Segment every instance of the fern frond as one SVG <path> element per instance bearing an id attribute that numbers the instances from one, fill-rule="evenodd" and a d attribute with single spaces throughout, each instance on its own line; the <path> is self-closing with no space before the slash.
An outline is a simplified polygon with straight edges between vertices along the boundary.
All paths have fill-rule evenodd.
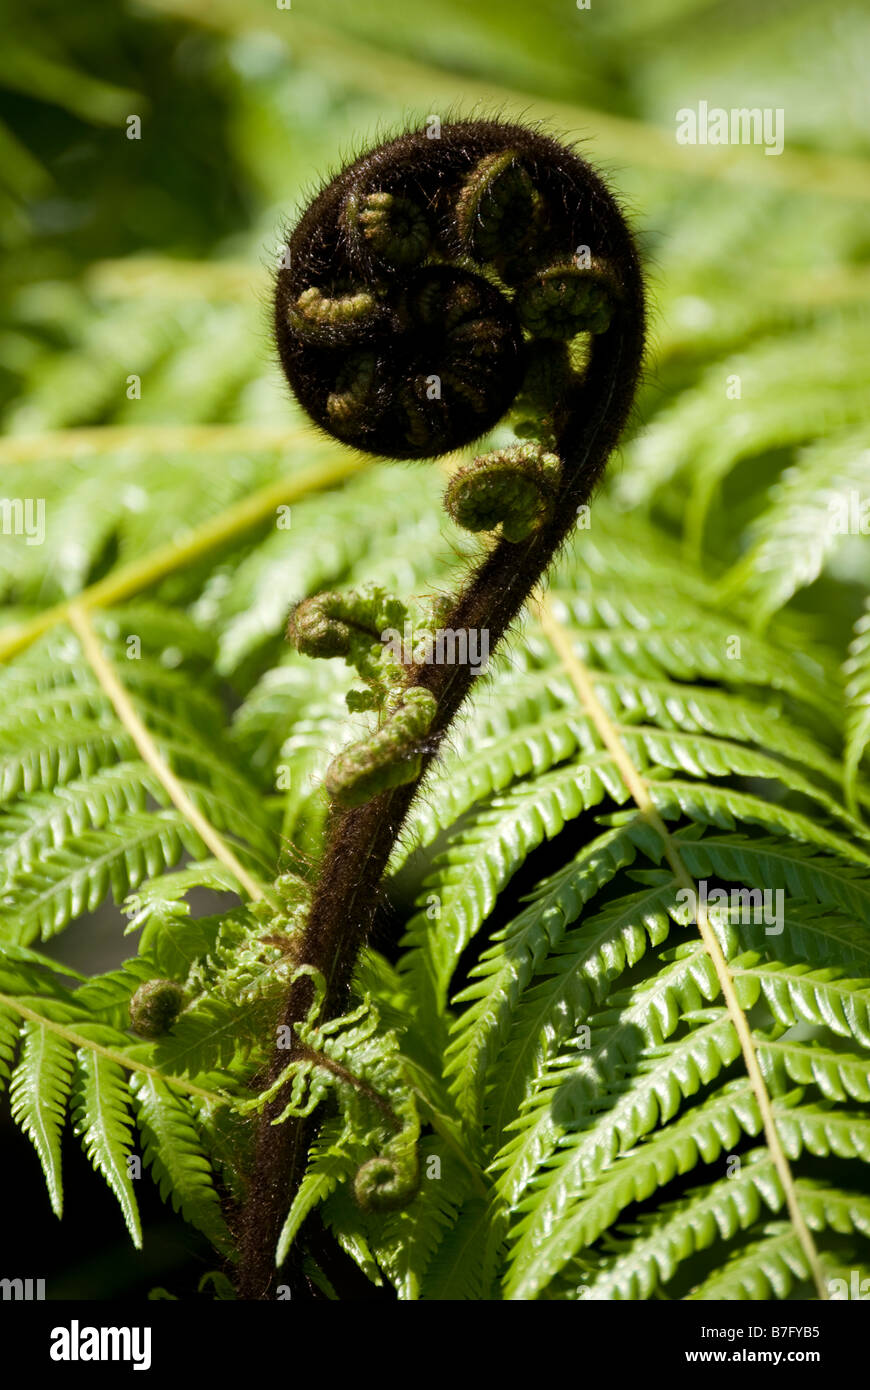
<path id="1" fill-rule="evenodd" d="M 267 1039 L 273 1022 L 274 1003 L 257 997 L 242 1004 L 238 999 L 221 998 L 215 994 L 205 994 L 181 1014 L 171 1032 L 157 1043 L 156 1058 L 159 1065 L 168 1074 L 194 1077 L 223 1069 L 229 1069 L 234 1062 L 245 1057 L 257 1039 Z"/>
<path id="2" fill-rule="evenodd" d="M 783 1223 L 771 1223 L 765 1228 L 766 1234 L 747 1247 L 732 1254 L 725 1265 L 687 1295 L 689 1299 L 707 1301 L 766 1300 L 772 1298 L 786 1299 L 797 1284 L 803 1283 L 809 1276 L 807 1260 L 791 1228 Z"/>
<path id="3" fill-rule="evenodd" d="M 856 867 L 870 866 L 870 854 L 858 843 L 830 829 L 821 821 L 781 805 L 776 807 L 759 796 L 711 784 L 672 779 L 650 783 L 650 795 L 663 818 L 676 820 L 685 815 L 694 822 L 733 830 L 739 822 L 758 826 L 770 832 L 782 831 L 798 842 L 835 855 Z"/>
<path id="4" fill-rule="evenodd" d="M 128 1231 L 135 1246 L 141 1249 L 142 1237 L 138 1206 L 127 1160 L 132 1151 L 131 1129 L 133 1122 L 128 1110 L 129 1091 L 121 1068 L 115 1063 L 91 1051 L 80 1050 L 77 1059 L 74 1132 L 81 1137 L 84 1150 L 95 1169 L 101 1172 L 119 1202 Z"/>
<path id="5" fill-rule="evenodd" d="M 698 837 L 680 837 L 680 854 L 696 881 L 716 876 L 726 880 L 783 890 L 789 900 L 816 902 L 837 909 L 854 923 L 870 927 L 870 882 L 861 864 L 853 863 L 851 853 L 842 856 L 831 852 L 817 852 L 801 843 L 803 834 L 796 841 L 778 836 L 751 838 L 734 830 L 733 823 L 723 828 L 731 833 L 706 832 Z M 791 930 L 798 930 L 794 921 Z M 856 942 L 852 949 L 861 949 Z"/>
<path id="6" fill-rule="evenodd" d="M 170 1201 L 175 1210 L 180 1210 L 187 1221 L 203 1233 L 219 1252 L 229 1254 L 233 1246 L 223 1218 L 208 1159 L 198 1138 L 192 1115 L 181 1098 L 174 1094 L 171 1089 L 154 1078 L 139 1075 L 130 1083 L 137 1107 L 137 1124 L 142 1137 L 144 1162 L 152 1167 L 162 1198 Z"/>
<path id="7" fill-rule="evenodd" d="M 405 941 L 412 947 L 402 964 L 423 999 L 431 993 L 437 1008 L 442 1007 L 450 977 L 461 954 L 492 907 L 497 894 L 534 847 L 561 831 L 566 823 L 608 795 L 619 803 L 626 795 L 609 755 L 597 754 L 580 769 L 570 766 L 549 772 L 530 784 L 522 783 L 485 803 L 462 828 L 457 844 L 440 855 L 424 883 L 425 894 L 437 897 L 440 912 L 438 933 L 431 933 L 425 909 L 411 919 Z"/>
<path id="8" fill-rule="evenodd" d="M 803 1085 L 814 1084 L 827 1100 L 840 1101 L 851 1099 L 863 1102 L 870 1101 L 870 1073 L 867 1059 L 854 1054 L 824 1047 L 815 1042 L 795 1042 L 782 1039 L 761 1043 L 758 1048 L 759 1060 L 772 1088 L 781 1091 L 787 1089 L 788 1081 Z"/>
<path id="9" fill-rule="evenodd" d="M 38 1023 L 26 1022 L 23 1027 L 20 1059 L 11 1075 L 10 1094 L 12 1117 L 34 1144 L 44 1173 L 53 1210 L 60 1218 L 63 1204 L 60 1143 L 72 1082 L 75 1052 L 67 1041 Z"/>
<path id="10" fill-rule="evenodd" d="M 738 1232 L 754 1226 L 766 1208 L 773 1214 L 780 1210 L 784 1200 L 775 1168 L 763 1148 L 744 1154 L 734 1172 L 724 1179 L 693 1191 L 680 1201 L 663 1205 L 656 1214 L 636 1225 L 624 1227 L 626 1233 L 634 1231 L 634 1239 L 616 1241 L 614 1251 L 583 1287 L 583 1297 L 592 1301 L 615 1299 L 646 1299 L 667 1285 L 685 1260 L 721 1240 L 729 1240 Z"/>
<path id="11" fill-rule="evenodd" d="M 353 1172 L 353 1163 L 345 1153 L 332 1151 L 329 1145 L 321 1137 L 321 1142 L 312 1151 L 308 1169 L 285 1219 L 279 1238 L 276 1254 L 276 1265 L 281 1267 L 305 1220 L 314 1209 L 324 1203 L 341 1182 L 346 1182 Z"/>
<path id="12" fill-rule="evenodd" d="M 584 1285 L 583 1298 L 592 1301 L 647 1298 L 666 1288 L 688 1258 L 744 1231 L 751 1232 L 766 1214 L 778 1215 L 784 1202 L 777 1175 L 763 1148 L 742 1156 L 739 1164 L 727 1178 L 693 1191 L 678 1202 L 664 1205 L 654 1217 L 647 1217 L 634 1228 L 634 1239 L 616 1241 L 613 1253 Z M 844 1192 L 806 1179 L 798 1179 L 797 1185 L 801 1206 L 813 1231 L 828 1229 L 847 1234 L 870 1232 L 870 1210 L 864 1194 Z M 731 1272 L 727 1263 L 713 1278 L 731 1284 Z M 785 1284 L 771 1285 L 781 1298 Z M 754 1260 L 750 1250 L 745 1252 L 748 1265 Z M 806 1265 L 800 1265 L 806 1278 Z"/>
<path id="13" fill-rule="evenodd" d="M 666 483 L 683 474 L 698 483 L 699 526 L 716 488 L 740 459 L 789 443 L 800 444 L 826 434 L 834 421 L 842 426 L 867 420 L 867 401 L 858 364 L 867 329 L 861 310 L 789 335 L 776 335 L 760 341 L 732 357 L 712 363 L 670 409 L 663 411 L 632 449 L 632 469 L 623 482 L 622 498 L 633 505 L 646 501 Z M 724 387 L 728 376 L 738 376 L 745 390 L 737 400 L 728 396 Z"/>
<path id="14" fill-rule="evenodd" d="M 179 860 L 184 849 L 195 855 L 203 852 L 202 843 L 175 811 L 165 811 L 154 815 L 132 814 L 117 818 L 110 829 L 87 831 L 75 839 L 75 849 L 62 848 L 43 855 L 38 867 L 18 874 L 6 887 L 16 893 L 16 911 L 8 917 L 4 932 L 11 940 L 26 943 L 38 937 L 47 939 L 84 912 L 94 910 L 110 892 L 117 904 L 139 883 Z"/>
<path id="15" fill-rule="evenodd" d="M 419 1195 L 409 1207 L 390 1216 L 380 1229 L 371 1231 L 372 1248 L 380 1265 L 402 1300 L 416 1300 L 439 1296 L 429 1291 L 437 1284 L 437 1272 L 444 1257 L 450 1258 L 446 1247 L 451 1243 L 469 1200 L 474 1204 L 479 1200 L 469 1196 L 470 1186 L 468 1174 L 438 1138 L 421 1142 L 420 1157 L 423 1176 Z M 452 1297 L 463 1297 L 458 1291 Z"/>
<path id="16" fill-rule="evenodd" d="M 515 1039 L 508 1049 L 511 1068 L 532 1096 L 544 1095 L 544 1104 L 527 1104 L 513 1122 L 508 1117 L 513 1113 L 498 1094 L 492 1097 L 492 1120 L 495 1134 L 516 1130 L 493 1158 L 493 1169 L 500 1170 L 499 1187 L 509 1201 L 515 1200 L 559 1134 L 548 1107 L 549 1090 L 539 1092 L 540 1078 L 558 1042 L 575 1031 L 577 1024 L 586 1017 L 595 1043 L 574 1060 L 574 1080 L 585 1079 L 591 1092 L 603 1089 L 626 1063 L 634 1062 L 644 1047 L 659 1047 L 674 1033 L 684 1012 L 699 1010 L 716 998 L 720 987 L 713 967 L 700 941 L 690 943 L 632 989 L 611 995 L 605 1014 L 588 1013 L 590 995 L 584 992 L 577 1014 L 571 1009 L 573 979 L 570 966 L 531 991 L 518 1014 Z M 530 1047 L 529 1038 L 538 1044 Z"/>
<path id="17" fill-rule="evenodd" d="M 491 1212 L 487 1203 L 479 1198 L 471 1198 L 463 1205 L 432 1259 L 422 1286 L 421 1297 L 428 1301 L 450 1299 L 485 1301 L 493 1294 L 486 1278 L 487 1256 L 491 1240 Z"/>
<path id="18" fill-rule="evenodd" d="M 748 535 L 749 550 L 726 581 L 728 592 L 738 587 L 751 593 L 759 627 L 775 611 L 791 599 L 798 590 L 815 582 L 829 557 L 849 532 L 854 504 L 870 470 L 869 432 L 866 426 L 860 431 L 821 440 L 804 450 L 791 468 L 787 469 L 773 487 L 768 508 L 754 519 Z"/>
<path id="19" fill-rule="evenodd" d="M 690 1171 L 699 1161 L 712 1162 L 724 1151 L 732 1151 L 744 1135 L 757 1136 L 762 1127 L 757 1102 L 748 1081 L 731 1082 L 691 1112 L 664 1127 L 632 1153 L 624 1155 L 585 1196 L 581 1175 L 576 1169 L 574 1145 L 556 1156 L 552 1169 L 542 1177 L 542 1192 L 533 1203 L 531 1196 L 519 1204 L 519 1212 L 528 1211 L 514 1230 L 510 1272 L 504 1291 L 509 1299 L 531 1299 L 579 1250 L 595 1241 L 632 1202 L 643 1199 L 678 1175 Z"/>
<path id="20" fill-rule="evenodd" d="M 800 1021 L 825 1026 L 839 1036 L 852 1039 L 870 1049 L 870 980 L 848 980 L 838 969 L 812 970 L 801 964 L 786 966 L 779 962 L 752 963 L 752 956 L 737 958 L 731 965 L 732 972 L 742 987 L 741 993 L 748 1004 L 754 1003 L 760 991 L 777 1021 L 788 1028 Z"/>
<path id="21" fill-rule="evenodd" d="M 571 705 L 534 717 L 520 707 L 516 730 L 500 737 L 480 738 L 482 730 L 474 730 L 473 751 L 449 764 L 451 775 L 437 799 L 433 798 L 413 822 L 412 830 L 428 839 L 451 824 L 477 800 L 501 791 L 515 780 L 542 773 L 569 759 L 577 759 L 579 775 L 589 775 L 599 752 L 589 716 Z M 724 737 L 717 728 L 714 735 L 615 722 L 614 726 L 639 771 L 654 766 L 700 778 L 736 776 L 779 782 L 785 789 L 813 800 L 859 835 L 867 835 L 861 823 L 856 821 L 829 790 L 811 780 L 792 763 Z M 824 760 L 831 781 L 837 776 L 837 764 Z M 789 756 L 799 757 L 800 742 L 796 738 Z M 761 741 L 764 735 L 759 728 L 752 741 Z"/>
<path id="22" fill-rule="evenodd" d="M 870 600 L 865 600 L 865 612 L 857 621 L 844 670 L 847 680 L 846 691 L 846 745 L 844 763 L 844 782 L 848 801 L 853 805 L 857 798 L 857 785 L 858 771 L 870 742 Z"/>
<path id="23" fill-rule="evenodd" d="M 599 836 L 565 867 L 541 883 L 532 896 L 529 906 L 493 939 L 495 943 L 483 953 L 479 964 L 471 972 L 473 983 L 455 997 L 454 1003 L 468 1005 L 457 1017 L 445 1055 L 446 1069 L 460 1111 L 469 1121 L 479 1113 L 490 1063 L 506 1036 L 520 996 L 543 963 L 549 951 L 557 947 L 566 930 L 577 917 L 584 904 L 636 856 L 629 831 L 621 826 Z M 509 1076 L 503 1076 L 501 1085 L 510 1090 Z"/>
<path id="24" fill-rule="evenodd" d="M 438 476 L 421 476 L 413 490 L 396 489 L 394 472 L 388 467 L 375 468 L 343 490 L 307 501 L 292 511 L 292 545 L 288 546 L 286 530 L 277 530 L 241 563 L 216 605 L 219 634 L 219 670 L 232 673 L 262 644 L 282 633 L 293 598 L 342 584 L 350 572 L 408 593 L 433 580 L 433 555 L 442 547 Z"/>
<path id="25" fill-rule="evenodd" d="M 648 602 L 626 594 L 624 586 L 615 581 L 597 585 L 595 589 L 551 587 L 550 594 L 556 618 L 571 635 L 577 654 L 589 664 L 616 675 L 631 674 L 688 681 L 708 680 L 729 687 L 732 683 L 776 690 L 809 707 L 836 729 L 838 721 L 838 690 L 819 679 L 818 665 L 802 653 L 796 654 L 760 637 L 737 614 L 717 611 L 714 605 L 656 593 Z"/>

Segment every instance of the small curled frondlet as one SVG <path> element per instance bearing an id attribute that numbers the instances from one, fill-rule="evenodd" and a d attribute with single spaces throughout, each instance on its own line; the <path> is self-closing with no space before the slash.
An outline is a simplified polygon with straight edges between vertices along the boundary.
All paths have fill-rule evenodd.
<path id="1" fill-rule="evenodd" d="M 369 1160 L 360 1166 L 354 1178 L 354 1195 L 360 1207 L 364 1210 L 374 1212 L 387 1212 L 401 1209 L 409 1205 L 419 1191 L 420 1181 L 419 1164 L 415 1150 L 410 1150 L 397 1157 L 385 1153 Z"/>
<path id="2" fill-rule="evenodd" d="M 473 532 L 492 531 L 501 523 L 503 537 L 508 541 L 519 542 L 527 537 L 552 515 L 562 471 L 559 457 L 537 444 L 529 443 L 510 447 L 480 456 L 454 474 L 445 493 L 445 508 L 457 524 Z"/>
<path id="3" fill-rule="evenodd" d="M 425 738 L 437 709 L 435 698 L 421 686 L 408 684 L 408 672 L 384 639 L 387 632 L 402 632 L 408 619 L 408 608 L 376 584 L 345 593 L 325 592 L 302 601 L 291 613 L 287 635 L 300 652 L 315 657 L 343 657 L 366 683 L 366 689 L 349 691 L 346 702 L 352 711 L 376 710 L 380 720 L 377 730 L 340 752 L 329 765 L 326 777 L 326 791 L 337 804 L 347 808 L 361 805 L 381 793 L 416 779 L 420 771 Z"/>
<path id="4" fill-rule="evenodd" d="M 142 984 L 131 997 L 129 1011 L 132 1027 L 140 1036 L 151 1039 L 159 1037 L 169 1031 L 186 1003 L 185 991 L 177 982 L 166 979 L 153 979 Z"/>
<path id="5" fill-rule="evenodd" d="M 381 793 L 414 780 L 419 776 L 425 736 L 436 713 L 436 701 L 429 691 L 418 685 L 405 690 L 381 729 L 338 754 L 327 770 L 326 789 L 339 804 L 348 807 L 361 805 Z"/>

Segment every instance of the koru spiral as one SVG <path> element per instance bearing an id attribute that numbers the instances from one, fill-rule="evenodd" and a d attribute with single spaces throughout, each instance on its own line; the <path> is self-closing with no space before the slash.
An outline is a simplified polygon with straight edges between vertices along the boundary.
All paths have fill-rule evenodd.
<path id="1" fill-rule="evenodd" d="M 613 324 L 621 341 L 629 320 L 636 338 L 627 358 L 638 357 L 643 333 L 643 297 L 636 253 L 620 211 L 600 178 L 577 154 L 531 128 L 491 121 L 472 121 L 408 131 L 356 159 L 320 191 L 288 240 L 275 290 L 275 331 L 283 371 L 299 402 L 321 429 L 362 451 L 399 459 L 434 457 L 464 446 L 490 431 L 513 407 L 516 432 L 562 454 L 584 405 L 583 385 L 593 365 L 589 334 L 608 338 Z M 542 480 L 544 512 L 556 496 L 552 471 Z M 501 486 L 513 463 L 528 464 L 527 455 L 500 460 Z M 531 519 L 540 509 L 526 500 L 525 509 Z"/>

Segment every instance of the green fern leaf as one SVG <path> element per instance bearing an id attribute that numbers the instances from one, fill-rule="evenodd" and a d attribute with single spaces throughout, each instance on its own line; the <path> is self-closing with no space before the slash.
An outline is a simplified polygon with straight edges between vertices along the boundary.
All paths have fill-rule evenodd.
<path id="1" fill-rule="evenodd" d="M 796 1286 L 809 1278 L 808 1261 L 790 1225 L 781 1222 L 768 1224 L 766 1235 L 730 1257 L 726 1264 L 688 1294 L 687 1299 L 708 1301 L 765 1300 L 773 1298 L 786 1299 Z"/>
<path id="2" fill-rule="evenodd" d="M 52 1208 L 58 1217 L 62 1216 L 63 1198 L 61 1167 L 61 1138 L 71 1086 L 75 1056 L 73 1049 L 65 1039 L 41 1024 L 27 1021 L 23 1025 L 20 1058 L 11 1076 L 10 1093 L 12 1115 L 18 1125 L 34 1144 L 45 1176 Z"/>
<path id="3" fill-rule="evenodd" d="M 802 452 L 796 464 L 784 472 L 772 490 L 768 509 L 756 518 L 750 531 L 750 551 L 741 561 L 729 583 L 749 589 L 757 609 L 759 625 L 801 588 L 812 584 L 820 574 L 827 559 L 848 532 L 850 496 L 858 494 L 866 479 L 870 462 L 867 426 L 862 431 L 819 441 Z"/>
<path id="4" fill-rule="evenodd" d="M 442 1007 L 449 979 L 460 955 L 485 918 L 498 893 L 534 847 L 557 834 L 567 822 L 602 799 L 607 792 L 616 800 L 624 800 L 625 791 L 608 755 L 598 755 L 579 769 L 571 766 L 548 773 L 530 784 L 521 783 L 508 793 L 485 804 L 463 829 L 457 846 L 442 853 L 424 884 L 426 896 L 436 895 L 440 914 L 437 935 L 427 929 L 430 921 L 424 908 L 409 924 L 406 940 L 414 949 L 406 957 L 405 968 L 423 997 L 430 991 Z"/>
<path id="5" fill-rule="evenodd" d="M 470 1121 L 479 1114 L 489 1066 L 508 1031 L 520 997 L 552 948 L 557 947 L 567 928 L 576 919 L 584 904 L 635 857 L 630 835 L 626 828 L 616 828 L 597 838 L 563 869 L 540 884 L 527 908 L 506 928 L 496 934 L 495 944 L 482 954 L 480 963 L 471 972 L 474 982 L 455 997 L 455 1003 L 468 1005 L 457 1018 L 445 1056 L 448 1076 L 453 1077 L 451 1087 L 461 1113 Z M 502 1083 L 510 1090 L 508 1078 L 503 1075 Z"/>
<path id="6" fill-rule="evenodd" d="M 132 1121 L 128 1112 L 129 1093 L 124 1073 L 120 1066 L 94 1052 L 79 1049 L 77 1060 L 77 1076 L 74 1132 L 81 1137 L 84 1151 L 95 1169 L 101 1172 L 118 1200 L 131 1238 L 137 1249 L 143 1244 L 137 1203 L 127 1160 L 132 1151 L 131 1127 Z"/>
<path id="7" fill-rule="evenodd" d="M 170 1200 L 174 1210 L 180 1210 L 188 1222 L 202 1232 L 220 1253 L 229 1254 L 232 1248 L 231 1238 L 224 1222 L 208 1159 L 202 1149 L 192 1117 L 183 1100 L 155 1078 L 139 1075 L 130 1083 L 137 1107 L 137 1124 L 142 1136 L 144 1162 L 151 1166 L 164 1201 Z"/>
<path id="8" fill-rule="evenodd" d="M 853 805 L 857 797 L 857 780 L 859 767 L 870 742 L 870 599 L 865 604 L 865 613 L 856 621 L 854 638 L 849 648 L 849 657 L 843 668 L 847 677 L 846 696 L 846 747 L 844 765 L 844 779 L 847 797 Z"/>
<path id="9" fill-rule="evenodd" d="M 682 1013 L 698 1010 L 717 997 L 720 987 L 710 960 L 699 941 L 681 949 L 656 972 L 630 990 L 609 996 L 607 1011 L 599 1016 L 591 1012 L 588 997 L 582 1001 L 578 1016 L 566 1009 L 561 1001 L 567 996 L 570 1008 L 571 971 L 562 971 L 553 989 L 544 981 L 540 989 L 531 991 L 525 1010 L 535 1019 L 534 1036 L 540 1036 L 540 1016 L 551 1017 L 569 1034 L 585 1019 L 595 1043 L 573 1062 L 574 1080 L 584 1079 L 590 1092 L 602 1091 L 624 1065 L 636 1059 L 644 1047 L 660 1047 L 679 1025 Z M 494 1158 L 492 1167 L 500 1171 L 499 1188 L 510 1202 L 516 1201 L 558 1133 L 546 1103 L 550 1091 L 537 1091 L 545 1068 L 539 1060 L 526 1084 L 545 1097 L 543 1105 L 525 1105 L 514 1121 L 498 1096 L 493 1098 L 493 1126 L 499 1136 L 509 1129 L 514 1132 Z M 528 1031 L 525 1019 L 519 1018 L 517 1039 L 524 1039 Z M 524 1060 L 528 1050 L 525 1043 L 517 1055 Z"/>
<path id="10" fill-rule="evenodd" d="M 701 1160 L 710 1163 L 724 1150 L 733 1150 L 744 1134 L 758 1135 L 762 1122 L 748 1081 L 735 1081 L 686 1115 L 666 1126 L 633 1153 L 625 1155 L 586 1195 L 580 1197 L 583 1187 L 573 1148 L 558 1157 L 541 1186 L 545 1196 L 533 1202 L 527 1197 L 519 1209 L 533 1208 L 516 1228 L 505 1295 L 509 1299 L 532 1299 L 581 1247 L 592 1244 L 629 1204 L 646 1197 L 679 1174 L 688 1172 Z"/>

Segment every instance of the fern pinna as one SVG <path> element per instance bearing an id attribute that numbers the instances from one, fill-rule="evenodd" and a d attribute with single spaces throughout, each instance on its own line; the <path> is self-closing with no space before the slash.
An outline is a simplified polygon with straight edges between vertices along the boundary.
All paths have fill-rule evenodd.
<path id="1" fill-rule="evenodd" d="M 78 528 L 48 577 L 28 555 L 5 586 L 17 609 L 1 634 L 3 903 L 0 1061 L 15 1120 L 35 1144 L 55 1211 L 62 1212 L 61 1140 L 68 1124 L 116 1196 L 133 1240 L 140 1243 L 135 1157 L 184 1218 L 207 1237 L 241 1298 L 269 1298 L 278 1285 L 338 1297 L 335 1244 L 369 1281 L 410 1299 L 826 1298 L 866 1257 L 870 1202 L 861 1161 L 870 1155 L 870 838 L 866 832 L 867 622 L 859 617 L 843 673 L 811 617 L 783 607 L 826 558 L 794 542 L 833 464 L 847 481 L 861 468 L 856 427 L 801 454 L 750 527 L 744 557 L 729 570 L 700 563 L 714 492 L 740 460 L 739 438 L 694 469 L 690 437 L 710 403 L 703 378 L 654 420 L 616 484 L 589 504 L 633 402 L 644 339 L 644 298 L 635 246 L 613 197 L 583 159 L 533 129 L 481 120 L 409 131 L 355 160 L 320 191 L 288 240 L 274 290 L 277 346 L 289 383 L 321 435 L 229 422 L 199 445 L 195 425 L 155 444 L 156 497 L 136 492 L 150 446 L 120 425 L 89 445 L 108 461 L 122 505 L 101 509 L 87 455 L 57 498 L 58 538 Z M 124 907 L 138 953 L 111 972 L 86 979 L 51 953 L 53 938 L 109 897 Z M 201 473 L 174 467 L 172 450 L 227 449 L 217 515 L 204 507 Z M 484 436 L 483 451 L 448 468 L 373 462 L 451 454 Z M 687 544 L 679 545 L 654 509 L 688 507 Z M 192 524 L 181 544 L 164 527 L 181 511 Z M 286 472 L 286 448 L 307 450 L 308 466 Z M 193 915 L 202 891 L 215 895 L 210 915 Z"/>

